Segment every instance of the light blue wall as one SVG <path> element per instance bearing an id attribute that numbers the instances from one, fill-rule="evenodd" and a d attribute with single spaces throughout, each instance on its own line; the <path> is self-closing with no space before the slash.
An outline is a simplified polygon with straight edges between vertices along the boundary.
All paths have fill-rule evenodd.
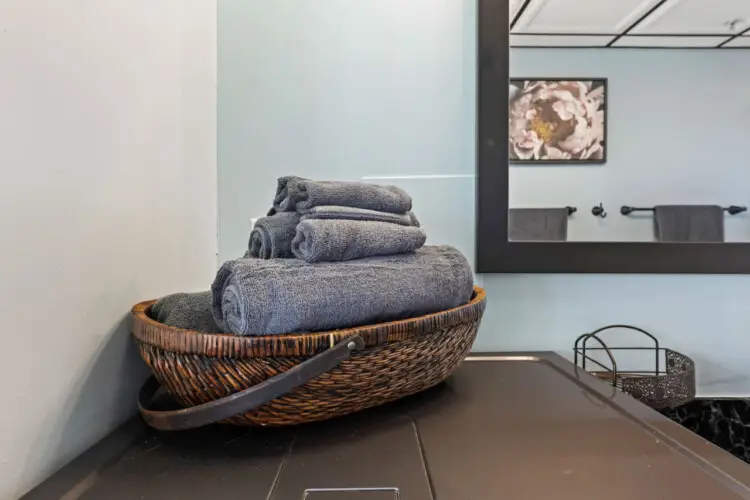
<path id="1" fill-rule="evenodd" d="M 750 205 L 750 169 L 748 165 L 748 139 L 750 135 L 750 50 L 709 51 L 649 50 L 514 49 L 511 53 L 511 73 L 512 77 L 583 76 L 608 78 L 608 161 L 605 165 L 550 167 L 516 166 L 511 171 L 511 205 L 516 206 L 578 206 L 581 211 L 570 219 L 569 240 L 653 241 L 652 217 L 622 217 L 618 212 L 621 205 L 646 206 L 691 203 Z M 725 218 L 727 241 L 750 241 L 750 214 Z M 602 201 L 610 215 L 604 221 L 591 217 L 590 208 Z"/>
<path id="2" fill-rule="evenodd" d="M 472 257 L 474 252 L 475 0 L 381 0 L 374 2 L 291 0 L 225 0 L 219 3 L 219 250 L 222 261 L 244 253 L 250 218 L 262 216 L 268 208 L 278 175 L 292 173 L 319 178 L 368 179 L 400 184 L 413 195 L 415 208 L 429 235 L 429 243 L 451 243 Z M 479 278 L 489 293 L 489 304 L 475 350 L 553 349 L 568 354 L 575 336 L 607 323 L 628 322 L 649 328 L 671 347 L 693 356 L 699 366 L 699 391 L 705 395 L 750 395 L 750 277 L 738 276 L 487 275 Z M 714 52 L 602 51 L 599 57 L 614 58 L 603 68 L 572 67 L 575 61 L 595 57 L 584 51 L 558 51 L 552 52 L 513 51 L 513 73 L 576 74 L 576 69 L 601 76 L 617 68 L 617 57 L 625 64 L 642 54 L 653 59 L 652 69 L 663 65 L 701 74 L 726 65 L 737 67 L 744 52 L 734 51 L 735 58 Z M 614 157 L 627 149 L 627 137 L 644 124 L 636 122 L 630 131 L 611 129 L 611 161 L 601 171 L 617 164 Z M 720 81 L 715 89 L 696 88 L 696 99 L 723 99 Z M 638 68 L 620 68 L 620 75 Z M 728 114 L 741 112 L 728 105 Z M 613 94 L 619 86 L 610 81 Z"/>

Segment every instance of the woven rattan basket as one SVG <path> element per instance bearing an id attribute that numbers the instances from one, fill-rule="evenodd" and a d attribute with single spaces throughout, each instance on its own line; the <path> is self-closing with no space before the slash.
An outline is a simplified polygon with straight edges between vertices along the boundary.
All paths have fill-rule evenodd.
<path id="1" fill-rule="evenodd" d="M 348 414 L 408 396 L 438 384 L 454 372 L 467 355 L 474 341 L 485 306 L 485 291 L 476 286 L 472 300 L 463 306 L 437 313 L 399 321 L 326 332 L 255 337 L 203 333 L 166 326 L 151 319 L 149 313 L 153 301 L 143 302 L 133 307 L 133 332 L 140 353 L 154 374 L 141 391 L 139 403 L 142 415 L 149 425 L 164 430 L 188 429 L 219 421 L 237 425 L 283 426 L 323 420 Z M 169 411 L 157 411 L 149 408 L 150 401 L 161 384 L 185 409 Z"/>

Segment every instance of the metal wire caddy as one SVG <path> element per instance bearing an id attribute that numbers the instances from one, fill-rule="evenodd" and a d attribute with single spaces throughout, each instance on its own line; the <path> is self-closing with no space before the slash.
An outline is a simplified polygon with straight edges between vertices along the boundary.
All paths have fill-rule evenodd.
<path id="1" fill-rule="evenodd" d="M 654 409 L 660 409 L 682 405 L 694 399 L 696 390 L 694 361 L 686 355 L 670 349 L 661 347 L 657 338 L 643 329 L 630 325 L 617 324 L 602 327 L 592 332 L 580 335 L 574 342 L 574 363 L 591 374 L 605 381 Z M 610 347 L 601 338 L 600 333 L 613 329 L 624 329 L 638 332 L 653 342 L 653 347 Z M 618 368 L 614 353 L 620 351 L 650 351 L 654 352 L 654 370 L 623 370 Z M 605 351 L 611 364 L 611 369 L 590 356 L 591 351 Z M 589 340 L 595 340 L 601 347 L 588 347 Z M 601 369 L 587 370 L 587 362 L 594 364 Z M 660 361 L 663 354 L 666 366 L 660 367 Z"/>

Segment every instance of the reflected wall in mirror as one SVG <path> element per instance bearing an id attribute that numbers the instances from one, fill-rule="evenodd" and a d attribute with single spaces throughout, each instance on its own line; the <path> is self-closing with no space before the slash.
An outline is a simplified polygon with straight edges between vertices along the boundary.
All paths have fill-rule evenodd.
<path id="1" fill-rule="evenodd" d="M 744 209 L 750 202 L 750 170 L 747 157 L 750 139 L 750 92 L 746 91 L 750 75 L 747 50 L 707 50 L 552 48 L 510 48 L 509 131 L 509 198 L 508 241 L 578 241 L 714 243 L 725 242 L 750 242 L 750 218 Z M 599 78 L 533 78 L 529 75 L 595 75 Z M 593 211 L 601 202 L 602 208 L 598 215 Z"/>

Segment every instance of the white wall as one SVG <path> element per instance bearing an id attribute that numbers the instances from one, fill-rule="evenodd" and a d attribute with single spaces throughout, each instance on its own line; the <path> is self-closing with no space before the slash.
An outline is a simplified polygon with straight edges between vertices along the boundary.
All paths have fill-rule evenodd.
<path id="1" fill-rule="evenodd" d="M 643 206 L 696 203 L 750 206 L 750 171 L 747 166 L 747 139 L 750 135 L 750 94 L 746 89 L 750 76 L 750 51 L 673 50 L 513 49 L 511 53 L 511 73 L 513 77 L 587 76 L 608 78 L 608 162 L 602 165 L 535 166 L 515 165 L 510 172 L 510 199 L 512 206 L 576 206 L 580 209 L 569 221 L 568 239 L 576 241 L 653 241 L 653 219 L 650 213 L 624 217 L 619 214 L 620 205 Z M 750 214 L 724 217 L 726 241 L 750 241 Z M 609 216 L 604 220 L 591 216 L 591 208 L 602 201 Z"/>
<path id="2" fill-rule="evenodd" d="M 374 178 L 403 185 L 413 195 L 415 210 L 428 231 L 428 243 L 451 243 L 474 256 L 475 70 L 476 13 L 474 0 L 382 0 L 375 2 L 292 0 L 225 0 L 219 4 L 219 180 L 220 258 L 227 259 L 244 253 L 250 218 L 265 214 L 271 200 L 277 175 L 292 173 L 321 178 Z M 651 329 L 666 345 L 691 355 L 697 361 L 700 395 L 750 395 L 750 306 L 750 276 L 484 275 L 489 303 L 475 350 L 552 349 L 567 355 L 576 336 L 608 323 L 629 322 Z M 695 51 L 654 51 L 664 58 L 692 58 Z M 526 52 L 512 52 L 513 72 Z M 623 139 L 615 139 L 619 149 L 627 147 Z"/>
<path id="3" fill-rule="evenodd" d="M 206 289 L 215 270 L 216 199 L 215 192 L 215 3 L 207 0 L 132 0 L 125 2 L 82 0 L 25 0 L 21 2 L 0 2 L 0 322 L 3 342 L 0 378 L 3 383 L 0 425 L 0 499 L 13 499 L 20 495 L 134 413 L 136 390 L 146 374 L 129 333 L 128 312 L 133 303 L 177 290 Z"/>

